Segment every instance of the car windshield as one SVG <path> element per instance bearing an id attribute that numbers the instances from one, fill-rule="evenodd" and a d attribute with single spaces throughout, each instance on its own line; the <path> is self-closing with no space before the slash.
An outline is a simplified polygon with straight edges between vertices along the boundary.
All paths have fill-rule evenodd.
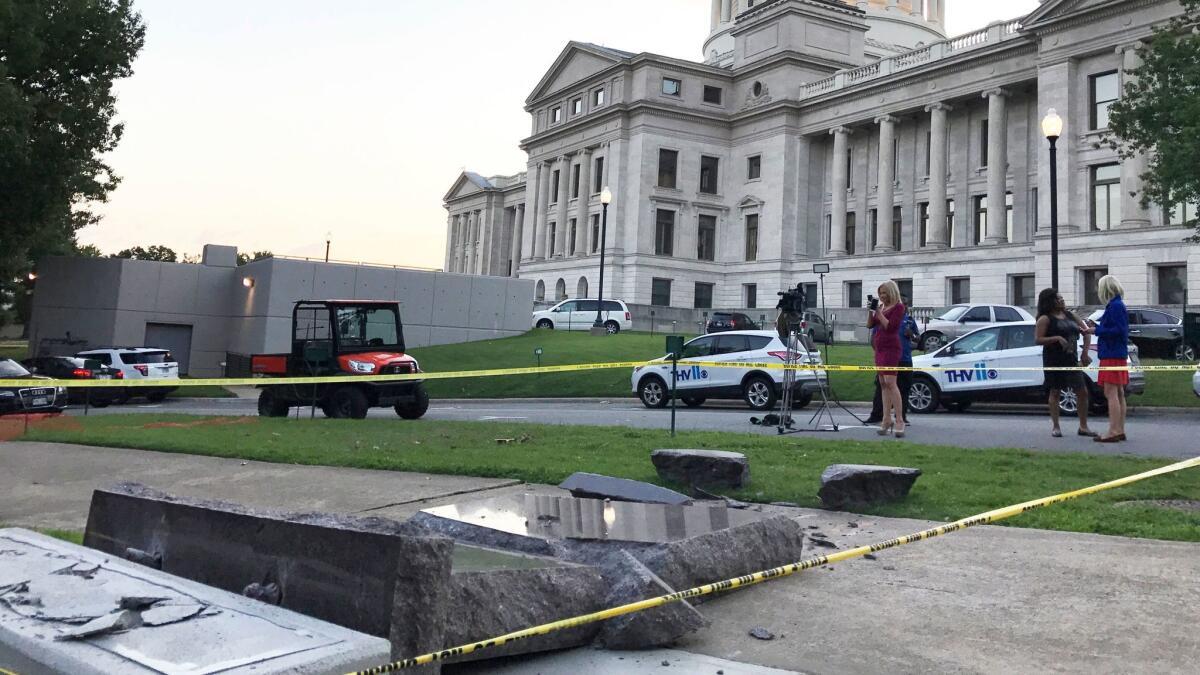
<path id="1" fill-rule="evenodd" d="M 158 364 L 174 362 L 174 360 L 170 353 L 165 351 L 148 351 L 146 352 L 121 352 L 121 359 L 124 363 L 130 365 L 153 364 Z"/>
<path id="2" fill-rule="evenodd" d="M 940 316 L 938 318 L 939 320 L 952 321 L 957 321 L 968 308 L 967 306 L 955 306 L 950 308 Z"/>
<path id="3" fill-rule="evenodd" d="M 0 377 L 6 378 L 13 377 L 26 377 L 31 374 L 26 369 L 17 362 L 10 359 L 0 359 Z"/>
<path id="4" fill-rule="evenodd" d="M 398 332 L 398 314 L 393 307 L 372 307 L 355 306 L 351 307 L 337 307 L 336 318 L 340 348 L 372 347 L 371 348 L 387 347 L 403 349 Z"/>

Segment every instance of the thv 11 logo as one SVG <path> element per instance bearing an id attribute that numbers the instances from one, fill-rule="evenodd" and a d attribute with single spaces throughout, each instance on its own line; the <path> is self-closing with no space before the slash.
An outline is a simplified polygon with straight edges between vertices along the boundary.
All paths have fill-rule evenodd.
<path id="1" fill-rule="evenodd" d="M 999 377 L 999 372 L 993 369 L 988 369 L 986 361 L 974 364 L 974 369 L 970 370 L 963 370 L 947 371 L 948 383 L 955 383 L 980 382 L 990 380 L 997 380 Z"/>
<path id="2" fill-rule="evenodd" d="M 677 381 L 694 381 L 705 380 L 709 378 L 708 371 L 698 366 L 691 366 L 693 367 L 680 369 L 677 372 Z"/>

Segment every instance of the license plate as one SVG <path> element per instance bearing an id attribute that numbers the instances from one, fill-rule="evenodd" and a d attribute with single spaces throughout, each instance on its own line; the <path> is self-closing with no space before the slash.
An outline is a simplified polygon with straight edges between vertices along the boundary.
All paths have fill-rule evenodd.
<path id="1" fill-rule="evenodd" d="M 32 406 L 37 407 L 41 406 L 45 406 L 49 404 L 49 399 L 45 397 L 40 397 L 32 399 Z"/>
<path id="2" fill-rule="evenodd" d="M 100 375 L 96 375 L 96 379 L 105 380 L 113 379 L 112 378 L 112 376 L 108 374 L 98 374 Z"/>

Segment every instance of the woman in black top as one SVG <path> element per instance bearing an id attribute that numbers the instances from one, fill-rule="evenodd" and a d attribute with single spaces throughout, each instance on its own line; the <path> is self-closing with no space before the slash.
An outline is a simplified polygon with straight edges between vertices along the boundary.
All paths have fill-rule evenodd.
<path id="1" fill-rule="evenodd" d="M 1043 368 L 1088 366 L 1092 361 L 1089 354 L 1090 340 L 1090 329 L 1066 309 L 1065 302 L 1055 289 L 1047 288 L 1040 292 L 1038 299 L 1038 316 L 1035 335 L 1037 344 L 1043 346 Z M 1089 403 L 1088 390 L 1084 374 L 1077 370 L 1045 370 L 1044 375 L 1045 386 L 1048 391 L 1050 416 L 1053 424 L 1052 436 L 1061 438 L 1059 404 L 1062 391 L 1073 389 L 1077 395 L 1079 425 L 1078 436 L 1094 437 L 1098 435 L 1089 429 L 1087 416 Z M 1083 356 L 1077 357 L 1077 342 L 1081 333 L 1084 337 Z"/>

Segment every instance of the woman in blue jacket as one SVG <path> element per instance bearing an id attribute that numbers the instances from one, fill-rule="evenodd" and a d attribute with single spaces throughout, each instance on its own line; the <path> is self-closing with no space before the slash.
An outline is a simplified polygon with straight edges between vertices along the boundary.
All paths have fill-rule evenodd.
<path id="1" fill-rule="evenodd" d="M 1128 361 L 1128 350 L 1129 328 L 1127 311 L 1122 298 L 1124 291 L 1117 279 L 1109 274 L 1098 280 L 1098 296 L 1106 305 L 1103 315 L 1094 332 L 1097 337 L 1100 372 L 1097 381 L 1102 385 L 1108 402 L 1109 418 L 1109 429 L 1107 433 L 1095 438 L 1096 442 L 1113 443 L 1127 440 L 1125 432 L 1126 406 L 1125 388 L 1129 381 L 1129 370 L 1105 370 L 1105 368 L 1126 368 Z"/>

